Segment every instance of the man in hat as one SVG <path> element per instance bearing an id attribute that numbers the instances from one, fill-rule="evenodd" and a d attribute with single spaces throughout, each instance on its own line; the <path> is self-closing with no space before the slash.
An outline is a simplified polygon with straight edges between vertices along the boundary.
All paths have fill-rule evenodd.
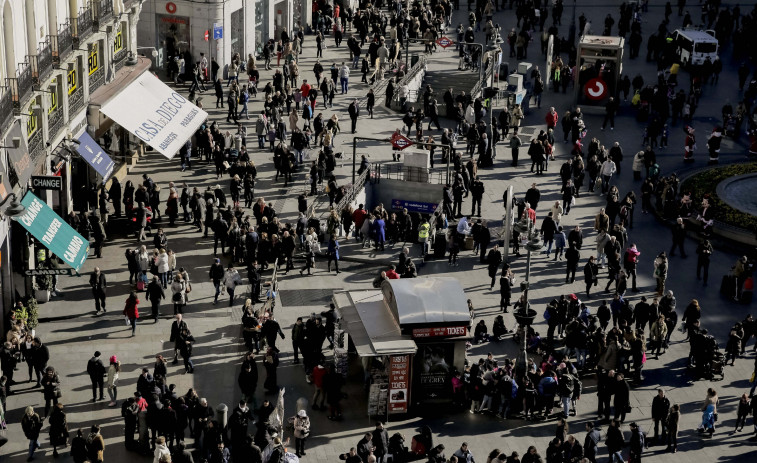
<path id="1" fill-rule="evenodd" d="M 100 359 L 101 353 L 100 351 L 96 351 L 91 359 L 90 358 L 87 364 L 87 372 L 91 381 L 93 398 L 92 402 L 100 401 L 104 400 L 103 392 L 104 382 L 104 376 L 106 371 L 104 365 Z M 96 394 L 99 387 L 99 400 Z"/>

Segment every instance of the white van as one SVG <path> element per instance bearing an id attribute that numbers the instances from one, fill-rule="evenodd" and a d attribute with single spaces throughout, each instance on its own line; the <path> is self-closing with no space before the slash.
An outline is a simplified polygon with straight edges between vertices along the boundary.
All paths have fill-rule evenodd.
<path id="1" fill-rule="evenodd" d="M 705 60 L 708 56 L 713 63 L 718 56 L 719 46 L 718 40 L 714 36 L 714 31 L 691 30 L 687 29 L 678 29 L 673 34 L 673 42 L 675 46 L 677 60 L 685 67 L 690 64 L 697 65 L 703 64 Z"/>

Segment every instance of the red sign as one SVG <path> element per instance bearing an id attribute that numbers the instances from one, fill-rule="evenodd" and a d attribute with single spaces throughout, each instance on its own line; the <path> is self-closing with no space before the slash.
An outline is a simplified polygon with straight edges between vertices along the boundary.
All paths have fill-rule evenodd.
<path id="1" fill-rule="evenodd" d="M 171 14 L 172 14 L 176 12 L 177 8 L 176 4 L 172 2 L 168 2 L 167 4 L 166 2 L 166 11 Z"/>
<path id="2" fill-rule="evenodd" d="M 584 90 L 586 97 L 592 100 L 602 100 L 607 96 L 608 92 L 608 87 L 606 83 L 600 78 L 593 78 L 588 81 L 585 85 Z"/>
<path id="3" fill-rule="evenodd" d="M 410 367 L 410 355 L 397 355 L 390 357 L 389 392 L 389 413 L 406 413 L 409 401 Z"/>
<path id="4" fill-rule="evenodd" d="M 413 329 L 412 334 L 413 338 L 443 337 L 465 336 L 467 332 L 466 326 L 459 326 L 457 327 L 442 327 L 420 328 Z"/>
<path id="5" fill-rule="evenodd" d="M 437 39 L 436 43 L 440 46 L 445 49 L 455 44 L 454 43 L 453 41 L 447 37 L 442 37 L 438 39 Z"/>
<path id="6" fill-rule="evenodd" d="M 209 30 L 206 30 L 204 33 L 204 39 L 205 41 L 209 41 Z"/>
<path id="7" fill-rule="evenodd" d="M 415 143 L 403 135 L 399 134 L 394 134 L 391 139 L 391 144 L 392 142 L 393 147 L 401 151 L 408 147 L 413 145 Z"/>

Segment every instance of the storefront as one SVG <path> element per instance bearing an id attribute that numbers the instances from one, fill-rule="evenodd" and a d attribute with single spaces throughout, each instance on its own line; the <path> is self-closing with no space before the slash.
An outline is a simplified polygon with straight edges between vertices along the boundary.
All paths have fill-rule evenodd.
<path id="1" fill-rule="evenodd" d="M 349 350 L 356 352 L 362 361 L 366 377 L 370 383 L 367 415 L 381 416 L 408 412 L 414 405 L 423 404 L 446 403 L 452 401 L 451 378 L 455 369 L 462 371 L 466 353 L 466 343 L 469 339 L 468 327 L 470 320 L 465 294 L 457 279 L 444 277 L 386 280 L 380 289 L 374 290 L 336 292 L 333 298 L 340 315 L 340 326 L 349 336 Z"/>

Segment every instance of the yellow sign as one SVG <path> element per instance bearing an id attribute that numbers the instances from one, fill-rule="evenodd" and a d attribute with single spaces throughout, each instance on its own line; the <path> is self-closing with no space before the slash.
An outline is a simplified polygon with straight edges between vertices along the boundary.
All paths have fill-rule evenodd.
<path id="1" fill-rule="evenodd" d="M 52 84 L 48 89 L 49 89 L 51 93 L 48 93 L 49 97 L 49 105 L 48 114 L 53 113 L 58 107 L 58 101 L 57 88 L 58 90 L 57 82 L 53 79 Z"/>
<path id="2" fill-rule="evenodd" d="M 71 69 L 70 69 L 67 75 L 68 95 L 73 94 L 77 90 L 78 86 L 78 79 L 76 65 Z"/>
<path id="3" fill-rule="evenodd" d="M 38 123 L 38 119 L 32 107 L 36 103 L 32 102 L 27 113 L 30 117 L 27 117 L 27 138 L 31 138 L 39 128 Z"/>
<path id="4" fill-rule="evenodd" d="M 115 35 L 113 47 L 113 53 L 114 55 L 123 50 L 124 48 L 123 27 L 123 23 L 119 22 L 119 26 Z"/>
<path id="5" fill-rule="evenodd" d="M 89 75 L 91 75 L 98 70 L 100 66 L 99 59 L 99 46 L 98 42 L 96 42 L 92 44 L 91 43 L 89 52 L 88 63 Z"/>

